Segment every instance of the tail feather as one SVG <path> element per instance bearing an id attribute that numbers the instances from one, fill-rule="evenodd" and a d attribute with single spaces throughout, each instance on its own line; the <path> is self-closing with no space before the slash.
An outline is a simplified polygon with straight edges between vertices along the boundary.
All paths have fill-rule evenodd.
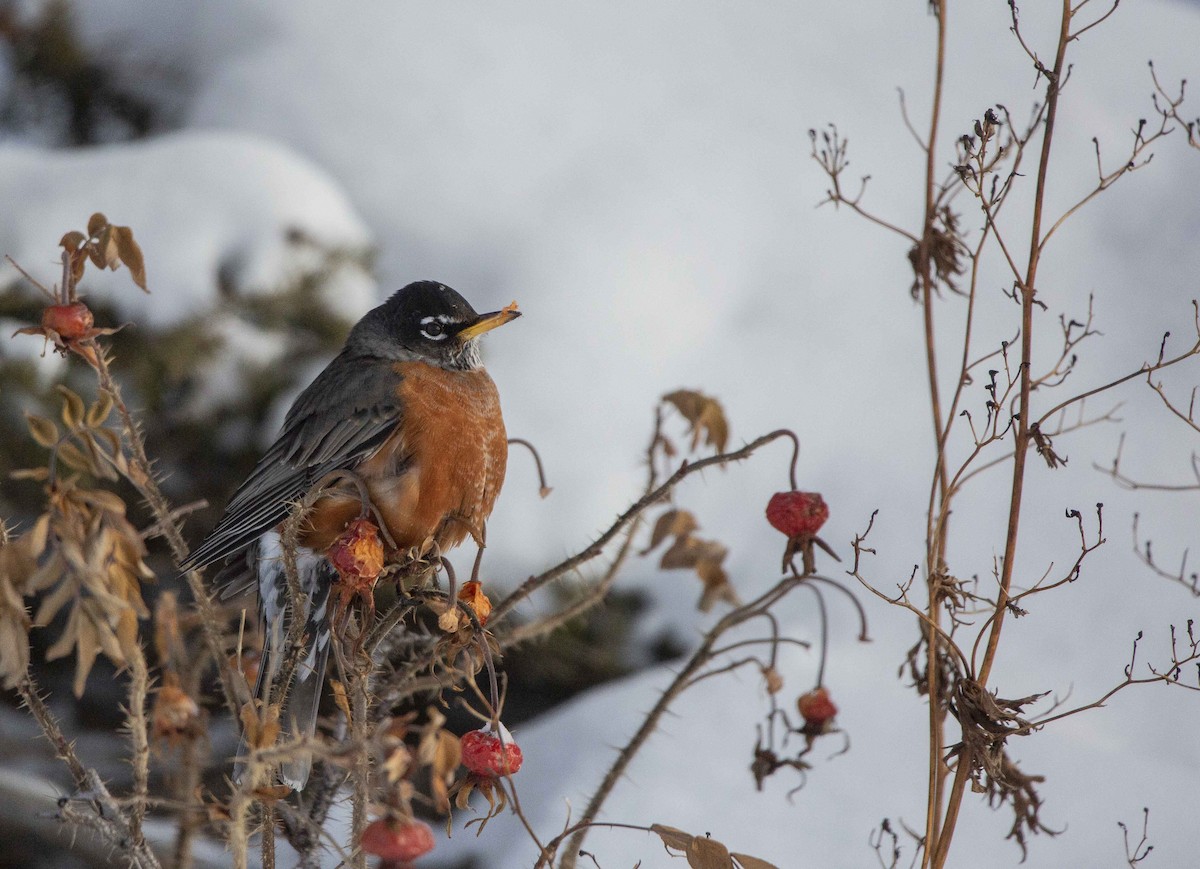
<path id="1" fill-rule="evenodd" d="M 280 714 L 281 739 L 285 741 L 299 737 L 311 740 L 315 733 L 331 639 L 329 595 L 337 573 L 327 559 L 304 550 L 297 554 L 297 569 L 302 595 L 298 613 L 292 613 L 278 536 L 271 532 L 259 541 L 257 555 L 252 561 L 257 577 L 264 632 L 264 649 L 254 694 L 263 702 L 288 654 L 287 641 L 288 625 L 293 617 L 304 619 L 303 641 L 305 645 Z M 290 759 L 281 765 L 280 778 L 296 791 L 304 789 L 312 767 L 312 751 L 295 748 Z M 240 781 L 245 765 L 239 762 L 234 776 Z M 238 757 L 245 757 L 247 747 L 243 738 Z"/>

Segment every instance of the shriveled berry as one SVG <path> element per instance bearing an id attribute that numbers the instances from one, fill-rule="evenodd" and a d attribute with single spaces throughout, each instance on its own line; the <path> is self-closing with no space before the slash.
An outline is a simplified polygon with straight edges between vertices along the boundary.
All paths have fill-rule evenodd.
<path id="1" fill-rule="evenodd" d="M 487 727 L 469 732 L 461 737 L 462 763 L 470 772 L 487 777 L 496 777 L 515 774 L 520 768 L 523 762 L 522 752 L 504 725 L 500 724 L 499 732 L 492 730 L 490 723 Z"/>
<path id="2" fill-rule="evenodd" d="M 69 304 L 49 305 L 43 311 L 41 323 L 43 328 L 53 331 L 67 341 L 76 340 L 86 337 L 94 324 L 94 317 L 89 308 L 82 301 Z"/>
<path id="3" fill-rule="evenodd" d="M 329 550 L 329 559 L 343 578 L 349 578 L 372 581 L 378 577 L 383 568 L 384 554 L 383 546 L 377 526 L 369 520 L 360 518 L 350 522 L 346 529 Z"/>
<path id="4" fill-rule="evenodd" d="M 363 852 L 388 860 L 405 861 L 412 860 L 432 850 L 435 844 L 431 828 L 424 822 L 410 818 L 381 818 L 374 821 L 364 829 L 360 843 Z"/>
<path id="5" fill-rule="evenodd" d="M 790 491 L 775 493 L 771 498 L 766 509 L 766 516 L 771 525 L 790 538 L 814 536 L 830 515 L 828 507 L 819 493 L 811 492 Z"/>
<path id="6" fill-rule="evenodd" d="M 831 699 L 826 688 L 818 687 L 812 691 L 800 696 L 797 702 L 800 713 L 809 727 L 819 730 L 824 729 L 833 719 L 837 715 L 838 709 Z"/>

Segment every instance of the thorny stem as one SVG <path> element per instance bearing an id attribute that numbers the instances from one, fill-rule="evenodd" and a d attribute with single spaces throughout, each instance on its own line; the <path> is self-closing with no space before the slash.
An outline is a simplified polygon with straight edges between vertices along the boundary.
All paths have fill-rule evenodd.
<path id="1" fill-rule="evenodd" d="M 580 829 L 569 840 L 566 853 L 560 862 L 559 869 L 573 869 L 588 828 L 594 821 L 607 798 L 626 772 L 634 757 L 655 730 L 672 702 L 693 683 L 693 678 L 712 658 L 717 641 L 727 631 L 746 621 L 761 615 L 804 581 L 791 577 L 786 577 L 755 600 L 729 612 L 706 634 L 700 646 L 660 696 L 631 739 L 621 750 L 588 804 L 579 822 Z M 547 865 L 545 852 L 537 863 L 539 867 Z"/>
<path id="2" fill-rule="evenodd" d="M 1021 339 L 1020 388 L 1008 525 L 998 593 L 987 645 L 976 679 L 979 684 L 986 687 L 996 655 L 1008 605 L 1015 561 L 1026 462 L 1029 440 L 1033 310 L 1036 292 L 1037 271 L 1041 254 L 1041 226 L 1048 172 L 1067 45 L 1070 38 L 1071 0 L 1063 0 L 1054 69 L 1045 73 L 1048 79 L 1045 122 L 1034 196 L 1028 266 L 1019 286 L 1022 318 Z M 932 866 L 939 869 L 945 865 L 972 764 L 968 757 L 960 757 L 940 833 L 934 845 Z"/>
<path id="3" fill-rule="evenodd" d="M 191 869 L 193 864 L 192 843 L 202 823 L 201 807 L 197 803 L 196 792 L 201 782 L 201 749 L 204 744 L 203 738 L 188 738 L 183 747 L 184 755 L 176 788 L 177 799 L 184 807 L 180 814 L 179 823 L 174 850 L 174 869 Z"/>
<path id="4" fill-rule="evenodd" d="M 761 436 L 737 450 L 708 457 L 692 462 L 685 462 L 661 485 L 644 495 L 619 516 L 613 524 L 591 544 L 543 573 L 530 577 L 493 609 L 490 620 L 492 625 L 498 624 L 517 604 L 548 583 L 572 571 L 601 554 L 607 545 L 629 524 L 648 508 L 665 499 L 682 480 L 706 468 L 746 459 L 761 447 L 781 437 L 790 437 L 794 442 L 793 467 L 799 447 L 797 437 L 787 429 L 780 429 Z"/>
<path id="5" fill-rule="evenodd" d="M 26 677 L 17 684 L 17 691 L 39 725 L 41 731 L 70 770 L 77 791 L 72 797 L 64 797 L 59 803 L 59 820 L 93 830 L 115 849 L 121 849 L 128 865 L 142 869 L 159 869 L 159 862 L 140 833 L 134 834 L 133 826 L 95 771 L 85 767 L 76 754 L 73 745 L 66 737 L 53 714 L 43 700 L 32 674 L 27 672 Z"/>
<path id="6" fill-rule="evenodd" d="M 936 338 L 933 315 L 934 290 L 931 255 L 927 249 L 934 239 L 936 212 L 936 146 L 940 117 L 945 61 L 947 0 L 937 0 L 934 8 L 937 30 L 937 40 L 934 88 L 926 155 L 924 223 L 918 255 L 927 372 L 935 437 L 941 441 L 943 428 L 936 360 Z M 925 842 L 927 846 L 923 856 L 923 866 L 927 865 L 931 843 L 936 843 L 939 830 L 944 775 L 942 770 L 944 711 L 940 702 L 939 671 L 937 665 L 941 605 L 932 579 L 939 571 L 944 555 L 945 527 L 939 527 L 935 537 L 932 519 L 934 514 L 931 509 L 927 529 L 927 574 L 930 578 L 927 608 L 928 625 L 926 637 L 929 662 L 927 669 L 929 708 L 929 777 Z M 947 475 L 945 451 L 939 447 L 935 459 L 939 504 L 944 504 L 947 496 Z"/>
<path id="7" fill-rule="evenodd" d="M 133 773 L 133 802 L 130 814 L 130 829 L 135 842 L 143 841 L 142 824 L 146 810 L 149 793 L 149 767 L 150 753 L 147 724 L 146 699 L 149 686 L 149 676 L 145 656 L 139 642 L 134 641 L 131 649 L 125 650 L 130 666 L 129 700 L 130 704 L 126 717 L 130 733 Z"/>

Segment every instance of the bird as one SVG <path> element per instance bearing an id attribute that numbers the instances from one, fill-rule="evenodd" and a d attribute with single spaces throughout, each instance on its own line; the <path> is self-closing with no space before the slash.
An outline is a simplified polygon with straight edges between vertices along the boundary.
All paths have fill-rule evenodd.
<path id="1" fill-rule="evenodd" d="M 349 524 L 364 513 L 363 492 L 383 528 L 391 559 L 408 552 L 445 551 L 478 534 L 491 513 L 505 476 L 508 441 L 496 386 L 480 362 L 479 337 L 521 315 L 515 305 L 480 315 L 458 292 L 436 281 L 409 283 L 353 325 L 342 349 L 291 404 L 279 435 L 232 497 L 214 529 L 181 565 L 188 570 L 225 562 L 213 583 L 225 599 L 257 587 L 260 618 L 264 629 L 264 649 L 255 692 L 262 698 L 283 663 L 287 619 L 304 618 L 304 650 L 279 721 L 285 735 L 313 736 L 333 629 L 330 594 L 339 576 L 326 554 Z M 284 526 L 299 502 L 309 494 L 316 496 L 298 531 L 295 564 L 303 597 L 292 614 L 284 563 Z M 301 751 L 280 766 L 280 779 L 295 790 L 303 790 L 311 769 L 311 752 Z"/>

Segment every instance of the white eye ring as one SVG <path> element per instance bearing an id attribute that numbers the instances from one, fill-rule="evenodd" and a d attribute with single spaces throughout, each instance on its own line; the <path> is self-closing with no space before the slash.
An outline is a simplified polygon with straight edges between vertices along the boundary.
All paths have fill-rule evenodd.
<path id="1" fill-rule="evenodd" d="M 449 319 L 443 315 L 425 317 L 421 321 L 421 334 L 425 337 L 431 340 L 438 341 L 444 340 L 448 335 L 446 328 Z"/>

